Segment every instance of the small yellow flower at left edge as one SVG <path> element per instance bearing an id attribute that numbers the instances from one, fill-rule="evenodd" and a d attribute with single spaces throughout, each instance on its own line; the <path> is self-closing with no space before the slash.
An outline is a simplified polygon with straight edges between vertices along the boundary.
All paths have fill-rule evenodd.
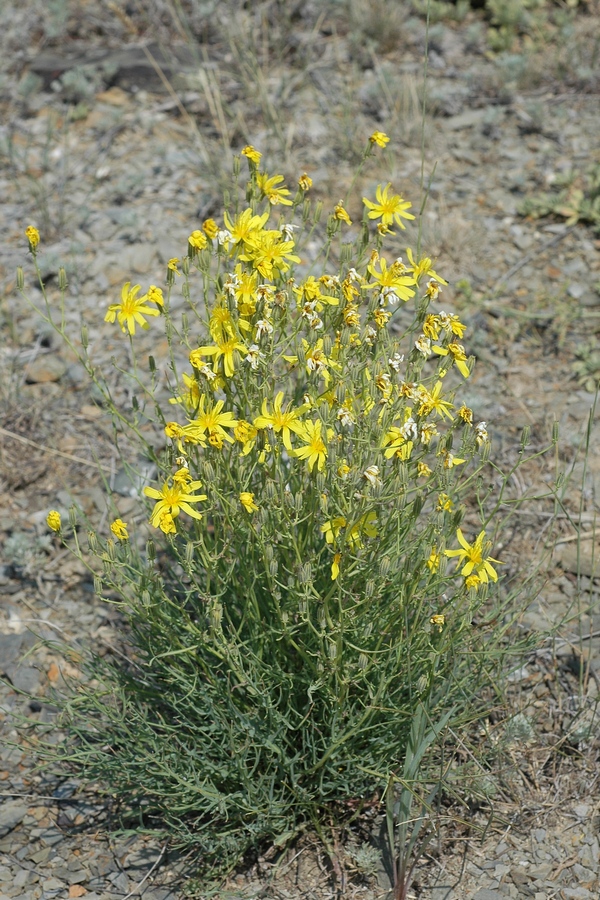
<path id="1" fill-rule="evenodd" d="M 343 201 L 341 199 L 340 202 L 335 206 L 333 215 L 335 219 L 341 220 L 350 226 L 352 222 L 347 211 L 346 210 L 343 205 Z"/>
<path id="2" fill-rule="evenodd" d="M 336 580 L 338 577 L 340 572 L 340 568 L 339 564 L 341 560 L 341 553 L 336 553 L 334 556 L 331 568 L 331 580 Z"/>
<path id="3" fill-rule="evenodd" d="M 59 532 L 61 528 L 61 517 L 60 513 L 56 510 L 51 510 L 48 514 L 46 520 L 48 526 L 51 530 L 55 532 Z"/>
<path id="4" fill-rule="evenodd" d="M 259 508 L 256 504 L 254 498 L 254 494 L 251 492 L 241 492 L 239 496 L 240 503 L 241 503 L 248 513 L 251 513 L 258 510 Z"/>
<path id="5" fill-rule="evenodd" d="M 30 245 L 32 252 L 35 252 L 40 241 L 40 235 L 38 229 L 31 225 L 26 228 L 25 233 Z"/>
<path id="6" fill-rule="evenodd" d="M 127 541 L 129 537 L 127 525 L 122 519 L 118 518 L 110 524 L 110 529 L 114 536 L 120 541 Z"/>

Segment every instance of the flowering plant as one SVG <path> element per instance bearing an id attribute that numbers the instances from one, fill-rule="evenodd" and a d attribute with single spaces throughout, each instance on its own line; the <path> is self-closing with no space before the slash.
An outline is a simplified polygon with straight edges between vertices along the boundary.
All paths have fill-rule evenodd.
<path id="1" fill-rule="evenodd" d="M 96 660 L 93 683 L 81 687 L 66 709 L 72 737 L 64 756 L 155 822 L 158 816 L 180 843 L 198 843 L 209 857 L 231 862 L 258 839 L 290 836 L 306 820 L 318 824 L 325 809 L 349 810 L 382 791 L 403 760 L 417 706 L 430 722 L 455 721 L 475 699 L 489 673 L 485 608 L 488 586 L 498 578 L 483 529 L 470 545 L 459 528 L 464 514 L 462 500 L 489 451 L 487 428 L 455 395 L 473 367 L 462 344 L 466 325 L 439 302 L 446 283 L 428 258 L 388 251 L 393 226 L 404 229 L 410 203 L 380 184 L 374 202 L 365 198 L 362 225 L 354 234 L 344 202 L 337 203 L 320 231 L 321 204 L 310 201 L 311 178 L 302 174 L 295 194 L 260 168 L 261 153 L 247 146 L 248 182 L 229 203 L 221 222 L 209 220 L 190 234 L 185 256 L 168 261 L 164 288 L 127 285 L 105 316 L 127 334 L 135 353 L 136 326 L 165 329 L 170 351 L 170 395 L 161 398 L 154 359 L 145 382 L 136 357 L 131 376 L 135 394 L 132 434 L 141 443 L 137 415 L 154 420 L 164 437 L 161 451 L 145 446 L 160 475 L 142 491 L 149 500 L 146 525 L 114 520 L 108 540 L 92 534 L 91 547 L 104 566 L 96 575 L 97 592 L 117 591 L 128 617 L 134 651 L 129 668 Z M 367 145 L 364 160 L 388 139 L 377 131 Z M 48 526 L 60 532 L 60 516 L 53 510 Z M 112 413 L 122 425 L 128 417 L 112 404 Z M 179 286 L 187 312 L 173 302 Z M 91 376 L 98 377 L 85 352 L 83 358 Z M 38 243 L 28 234 L 34 260 Z M 309 255 L 317 235 L 321 250 Z"/>

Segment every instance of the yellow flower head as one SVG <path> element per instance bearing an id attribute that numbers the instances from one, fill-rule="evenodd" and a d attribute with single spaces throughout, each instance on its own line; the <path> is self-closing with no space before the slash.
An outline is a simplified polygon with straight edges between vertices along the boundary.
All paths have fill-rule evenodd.
<path id="1" fill-rule="evenodd" d="M 257 173 L 257 184 L 264 197 L 266 197 L 271 205 L 282 205 L 291 206 L 293 202 L 289 199 L 290 191 L 284 186 L 280 186 L 284 180 L 283 175 L 278 175 L 270 176 L 266 173 Z"/>
<path id="2" fill-rule="evenodd" d="M 339 577 L 340 569 L 341 553 L 335 553 L 334 556 L 331 568 L 331 580 L 335 581 Z"/>
<path id="3" fill-rule="evenodd" d="M 188 243 L 196 250 L 202 250 L 206 248 L 208 244 L 207 238 L 205 234 L 200 230 L 194 230 L 190 235 L 188 239 Z"/>
<path id="4" fill-rule="evenodd" d="M 453 550 L 446 550 L 445 555 L 451 558 L 456 557 L 464 564 L 461 570 L 461 575 L 466 578 L 473 575 L 477 576 L 479 582 L 486 583 L 490 580 L 497 582 L 498 574 L 491 563 L 502 564 L 497 560 L 491 557 L 484 557 L 488 547 L 484 544 L 485 531 L 481 531 L 473 543 L 469 544 L 466 540 L 460 528 L 456 532 L 460 548 Z"/>
<path id="5" fill-rule="evenodd" d="M 427 561 L 427 565 L 429 569 L 432 573 L 438 571 L 441 559 L 441 554 L 434 548 L 431 552 L 429 557 Z"/>
<path id="6" fill-rule="evenodd" d="M 202 224 L 202 230 L 210 240 L 216 238 L 219 230 L 218 226 L 214 219 L 210 218 L 205 220 Z"/>
<path id="7" fill-rule="evenodd" d="M 110 526 L 110 530 L 117 539 L 121 541 L 126 541 L 129 537 L 127 525 L 121 518 L 118 518 L 112 522 Z"/>
<path id="8" fill-rule="evenodd" d="M 369 211 L 367 216 L 371 219 L 381 219 L 383 225 L 389 226 L 395 223 L 404 230 L 405 226 L 401 219 L 413 220 L 416 217 L 407 211 L 413 206 L 410 202 L 404 200 L 401 196 L 393 194 L 388 194 L 392 184 L 388 183 L 385 187 L 378 185 L 376 192 L 376 204 L 364 197 L 363 202 Z"/>
<path id="9" fill-rule="evenodd" d="M 301 190 L 305 192 L 309 190 L 312 187 L 313 181 L 306 173 L 303 173 L 298 180 L 298 184 Z"/>
<path id="10" fill-rule="evenodd" d="M 147 296 L 148 301 L 154 303 L 158 306 L 163 307 L 164 305 L 164 298 L 162 289 L 154 285 L 150 285 L 148 289 Z"/>
<path id="11" fill-rule="evenodd" d="M 327 455 L 327 449 L 324 438 L 321 434 L 321 430 L 322 424 L 320 419 L 315 422 L 309 421 L 305 422 L 302 430 L 300 434 L 301 439 L 306 442 L 305 446 L 299 448 L 292 451 L 295 456 L 307 460 L 309 470 L 312 471 L 316 463 L 319 472 L 323 471 Z M 327 437 L 329 440 L 330 436 L 328 433 Z"/>
<path id="12" fill-rule="evenodd" d="M 388 135 L 380 131 L 375 131 L 370 135 L 369 140 L 371 143 L 383 148 L 389 143 L 390 139 Z"/>
<path id="13" fill-rule="evenodd" d="M 242 149 L 241 154 L 245 156 L 252 163 L 257 166 L 259 165 L 262 155 L 262 153 L 256 149 L 251 145 L 247 145 Z"/>
<path id="14" fill-rule="evenodd" d="M 120 304 L 113 304 L 109 306 L 104 321 L 114 323 L 117 319 L 123 333 L 129 332 L 133 336 L 136 331 L 136 322 L 144 329 L 150 327 L 143 316 L 159 316 L 159 310 L 147 305 L 150 298 L 146 295 L 137 297 L 141 287 L 138 283 L 131 288 L 128 281 L 122 288 Z"/>
<path id="15" fill-rule="evenodd" d="M 40 241 L 40 235 L 38 229 L 33 226 L 28 226 L 25 231 L 25 234 L 29 242 L 31 249 L 35 251 Z"/>
<path id="16" fill-rule="evenodd" d="M 170 258 L 167 264 L 167 269 L 172 272 L 176 275 L 181 275 L 177 267 L 178 261 L 179 263 L 179 258 Z"/>
<path id="17" fill-rule="evenodd" d="M 207 499 L 207 495 L 195 495 L 194 491 L 202 486 L 200 481 L 192 480 L 187 469 L 181 469 L 164 483 L 161 490 L 147 486 L 143 489 L 145 495 L 157 501 L 151 514 L 150 521 L 153 527 L 158 527 L 165 533 L 174 533 L 176 530 L 174 520 L 182 510 L 192 517 L 201 520 L 203 515 L 190 505 Z"/>
<path id="18" fill-rule="evenodd" d="M 46 520 L 48 526 L 51 530 L 55 532 L 59 532 L 61 528 L 61 517 L 60 513 L 56 510 L 51 510 L 48 514 Z"/>
<path id="19" fill-rule="evenodd" d="M 254 500 L 254 494 L 250 492 L 241 492 L 239 496 L 240 502 L 247 512 L 251 513 L 259 509 Z"/>
<path id="20" fill-rule="evenodd" d="M 343 205 L 343 201 L 342 200 L 335 206 L 333 215 L 335 219 L 342 221 L 346 224 L 350 226 L 352 222 L 347 211 L 346 210 Z"/>
<path id="21" fill-rule="evenodd" d="M 434 614 L 430 619 L 430 624 L 437 628 L 441 632 L 445 623 L 445 616 L 442 614 Z"/>

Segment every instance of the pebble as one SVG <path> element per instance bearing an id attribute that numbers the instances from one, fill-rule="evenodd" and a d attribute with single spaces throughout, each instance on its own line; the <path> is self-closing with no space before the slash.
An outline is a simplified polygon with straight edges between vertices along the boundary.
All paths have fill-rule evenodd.
<path id="1" fill-rule="evenodd" d="M 0 838 L 4 837 L 16 827 L 23 819 L 27 813 L 27 806 L 21 801 L 16 800 L 14 801 L 4 802 L 0 807 Z"/>
<path id="2" fill-rule="evenodd" d="M 45 384 L 59 381 L 65 374 L 67 370 L 67 365 L 63 359 L 56 354 L 45 354 L 39 356 L 34 360 L 26 365 L 24 372 L 26 384 Z"/>

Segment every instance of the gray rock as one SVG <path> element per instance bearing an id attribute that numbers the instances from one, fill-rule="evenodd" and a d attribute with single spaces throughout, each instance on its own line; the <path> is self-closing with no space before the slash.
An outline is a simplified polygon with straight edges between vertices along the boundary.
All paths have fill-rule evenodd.
<path id="1" fill-rule="evenodd" d="M 40 681 L 40 674 L 39 670 L 31 666 L 23 665 L 8 665 L 5 670 L 8 677 L 16 690 L 25 694 L 32 694 L 38 689 Z"/>
<path id="2" fill-rule="evenodd" d="M 67 366 L 64 360 L 56 354 L 46 354 L 38 357 L 25 367 L 25 380 L 27 384 L 31 384 L 57 382 L 64 376 L 67 370 Z"/>
<path id="3" fill-rule="evenodd" d="M 472 900 L 503 900 L 504 895 L 501 891 L 485 888 L 481 888 L 474 894 Z"/>
<path id="4" fill-rule="evenodd" d="M 27 806 L 20 801 L 11 801 L 4 803 L 0 807 L 0 837 L 3 837 L 15 828 L 23 819 L 27 813 Z"/>

